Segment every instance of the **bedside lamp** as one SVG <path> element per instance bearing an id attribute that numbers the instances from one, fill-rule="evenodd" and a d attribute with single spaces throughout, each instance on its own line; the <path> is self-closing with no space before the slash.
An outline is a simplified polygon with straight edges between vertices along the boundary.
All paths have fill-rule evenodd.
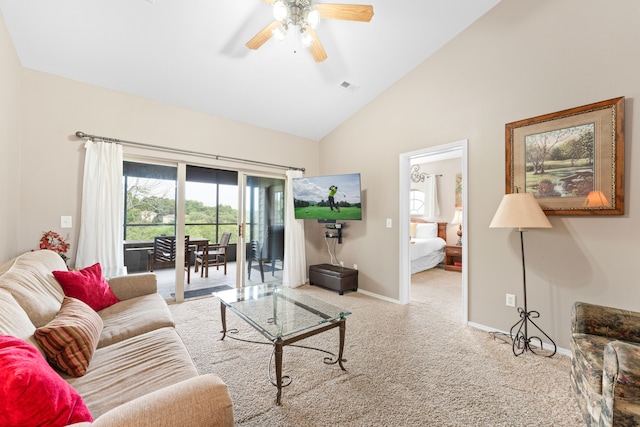
<path id="1" fill-rule="evenodd" d="M 461 246 L 462 244 L 461 237 L 462 239 L 462 210 L 460 209 L 456 209 L 451 224 L 455 225 L 459 225 L 458 229 L 457 234 L 459 238 L 456 244 L 456 245 Z"/>
<path id="2" fill-rule="evenodd" d="M 523 233 L 524 229 L 535 228 L 552 228 L 551 224 L 533 195 L 529 193 L 514 193 L 504 195 L 491 223 L 489 228 L 517 228 L 520 234 L 523 280 L 524 308 L 518 308 L 520 319 L 510 330 L 510 336 L 512 343 L 512 351 L 516 357 L 528 350 L 537 355 L 538 348 L 530 346 L 533 341 L 538 341 L 540 350 L 544 347 L 539 336 L 529 336 L 529 323 L 547 338 L 553 346 L 553 352 L 548 357 L 553 356 L 557 350 L 555 342 L 530 319 L 539 318 L 540 314 L 536 311 L 529 311 L 527 305 L 526 278 Z"/>

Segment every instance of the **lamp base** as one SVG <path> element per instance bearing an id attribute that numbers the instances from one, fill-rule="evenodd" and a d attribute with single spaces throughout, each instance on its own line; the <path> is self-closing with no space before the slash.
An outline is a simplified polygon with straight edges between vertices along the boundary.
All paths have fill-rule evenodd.
<path id="1" fill-rule="evenodd" d="M 552 357 L 557 351 L 557 347 L 555 343 L 532 319 L 541 317 L 538 311 L 527 311 L 519 307 L 518 312 L 520 316 L 520 320 L 510 328 L 510 336 L 512 343 L 512 350 L 515 356 L 519 356 L 525 352 L 530 351 L 535 354 L 547 357 Z M 535 335 L 530 336 L 528 333 L 529 323 L 543 335 L 551 344 L 552 348 L 544 349 L 542 341 L 540 337 Z"/>

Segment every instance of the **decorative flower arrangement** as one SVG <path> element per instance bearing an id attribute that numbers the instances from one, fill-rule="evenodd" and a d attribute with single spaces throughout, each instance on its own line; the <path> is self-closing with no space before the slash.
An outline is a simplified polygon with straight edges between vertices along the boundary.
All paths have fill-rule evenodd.
<path id="1" fill-rule="evenodd" d="M 64 261 L 66 262 L 68 258 L 66 254 L 70 247 L 70 244 L 65 242 L 64 238 L 62 238 L 57 232 L 51 231 L 44 232 L 40 241 L 39 247 L 41 250 L 46 249 L 53 251 L 59 254 Z"/>

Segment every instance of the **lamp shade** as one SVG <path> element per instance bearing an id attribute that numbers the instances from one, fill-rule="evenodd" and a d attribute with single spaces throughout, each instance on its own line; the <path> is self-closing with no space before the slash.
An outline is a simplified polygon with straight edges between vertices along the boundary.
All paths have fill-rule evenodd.
<path id="1" fill-rule="evenodd" d="M 451 224 L 457 225 L 462 223 L 462 211 L 458 209 L 456 209 L 454 213 L 454 216 L 452 220 L 451 219 Z"/>
<path id="2" fill-rule="evenodd" d="M 552 227 L 546 216 L 538 203 L 532 194 L 528 193 L 511 193 L 504 196 L 490 224 L 490 228 L 517 228 L 521 229 L 530 228 L 550 228 Z"/>

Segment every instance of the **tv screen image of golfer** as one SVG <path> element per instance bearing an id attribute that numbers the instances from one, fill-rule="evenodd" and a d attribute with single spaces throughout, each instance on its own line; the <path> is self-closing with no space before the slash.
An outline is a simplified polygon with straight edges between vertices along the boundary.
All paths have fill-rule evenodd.
<path id="1" fill-rule="evenodd" d="M 360 173 L 353 174 L 332 175 L 322 176 L 294 178 L 292 182 L 295 214 L 295 219 L 338 220 L 362 220 Z"/>

